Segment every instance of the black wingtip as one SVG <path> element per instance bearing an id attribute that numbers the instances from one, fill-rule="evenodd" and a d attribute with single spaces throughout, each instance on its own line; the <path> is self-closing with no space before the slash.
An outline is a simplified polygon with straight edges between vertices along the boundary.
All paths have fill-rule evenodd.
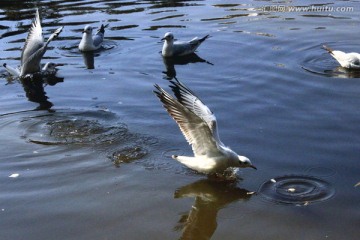
<path id="1" fill-rule="evenodd" d="M 104 34 L 105 32 L 105 28 L 106 28 L 110 25 L 108 24 L 104 24 L 106 25 L 102 24 L 99 31 L 100 32 Z"/>
<path id="2" fill-rule="evenodd" d="M 163 90 L 158 84 L 154 84 L 154 86 L 156 89 L 157 90 L 153 90 L 153 93 L 161 100 L 164 93 L 163 94 Z"/>
<path id="3" fill-rule="evenodd" d="M 201 42 L 202 42 L 211 37 L 209 34 L 199 40 Z"/>
<path id="4" fill-rule="evenodd" d="M 330 48 L 325 45 L 324 45 L 321 47 L 331 54 L 333 51 L 334 50 Z"/>
<path id="5" fill-rule="evenodd" d="M 5 63 L 4 62 L 3 67 L 5 67 L 6 69 L 7 64 Z"/>

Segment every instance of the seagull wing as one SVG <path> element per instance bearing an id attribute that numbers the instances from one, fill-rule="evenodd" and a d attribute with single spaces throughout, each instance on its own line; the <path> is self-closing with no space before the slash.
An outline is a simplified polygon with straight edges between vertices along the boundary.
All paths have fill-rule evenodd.
<path id="1" fill-rule="evenodd" d="M 96 35 L 93 36 L 93 43 L 96 48 L 99 48 L 101 45 L 103 41 L 104 37 L 105 29 L 108 25 L 109 24 L 104 25 L 102 24 L 100 28 L 96 34 Z"/>
<path id="2" fill-rule="evenodd" d="M 356 53 L 349 53 L 348 56 L 349 56 L 348 61 L 349 59 L 349 64 L 351 68 L 358 68 L 356 69 L 360 68 L 360 54 Z"/>
<path id="3" fill-rule="evenodd" d="M 175 121 L 176 121 L 189 144 L 191 144 L 195 156 L 203 155 L 207 155 L 211 152 L 218 151 L 219 145 L 218 138 L 214 137 L 214 126 L 216 130 L 216 121 L 214 116 L 212 125 L 209 125 L 205 120 L 190 109 L 186 107 L 186 105 L 175 99 L 163 89 L 157 85 L 155 85 L 158 91 L 154 91 L 162 103 L 165 108 Z"/>
<path id="4" fill-rule="evenodd" d="M 209 35 L 204 36 L 206 37 L 200 38 L 196 37 L 189 41 L 189 43 L 191 47 L 193 50 L 194 52 L 200 45 L 200 44 L 208 38 L 209 38 Z"/>
<path id="5" fill-rule="evenodd" d="M 103 41 L 104 35 L 103 33 L 99 32 L 97 34 L 93 36 L 93 45 L 97 48 L 99 48 Z"/>
<path id="6" fill-rule="evenodd" d="M 39 13 L 38 9 L 36 9 L 36 15 L 28 34 L 23 50 L 21 56 L 21 65 L 22 65 L 36 52 L 41 48 L 42 48 L 44 44 L 44 40 L 42 34 L 42 30 Z"/>
<path id="7" fill-rule="evenodd" d="M 329 53 L 339 62 L 342 67 L 351 68 L 359 68 L 360 66 L 360 54 L 356 53 L 347 53 L 340 51 L 336 50 Z"/>
<path id="8" fill-rule="evenodd" d="M 174 42 L 173 49 L 173 55 L 176 56 L 180 56 L 189 54 L 194 52 L 195 50 L 193 46 L 188 42 Z"/>
<path id="9" fill-rule="evenodd" d="M 223 145 L 218 135 L 217 123 L 216 118 L 212 111 L 197 97 L 195 93 L 182 83 L 177 80 L 175 81 L 171 81 L 172 85 L 170 86 L 176 97 L 179 102 L 192 112 L 202 119 L 208 126 L 212 133 L 213 137 L 219 145 Z"/>
<path id="10" fill-rule="evenodd" d="M 197 48 L 199 44 L 200 45 L 201 42 L 199 38 L 197 37 L 196 37 L 191 40 L 189 42 L 190 45 L 195 48 L 196 46 Z"/>

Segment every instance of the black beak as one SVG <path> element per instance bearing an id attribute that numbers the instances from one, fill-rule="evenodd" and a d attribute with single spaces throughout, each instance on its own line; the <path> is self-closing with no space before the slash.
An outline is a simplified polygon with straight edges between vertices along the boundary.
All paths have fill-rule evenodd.
<path id="1" fill-rule="evenodd" d="M 164 38 L 161 38 L 161 42 L 162 41 L 166 40 L 165 36 Z"/>
<path id="2" fill-rule="evenodd" d="M 258 169 L 253 165 L 250 165 L 250 167 L 256 170 Z"/>

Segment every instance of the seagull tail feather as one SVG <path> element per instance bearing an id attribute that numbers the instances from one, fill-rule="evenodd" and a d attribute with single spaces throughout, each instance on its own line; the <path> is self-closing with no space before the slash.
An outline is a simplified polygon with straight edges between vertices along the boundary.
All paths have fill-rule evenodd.
<path id="1" fill-rule="evenodd" d="M 105 28 L 107 28 L 109 24 L 104 25 L 103 23 L 100 28 L 99 32 L 104 34 L 105 32 Z"/>

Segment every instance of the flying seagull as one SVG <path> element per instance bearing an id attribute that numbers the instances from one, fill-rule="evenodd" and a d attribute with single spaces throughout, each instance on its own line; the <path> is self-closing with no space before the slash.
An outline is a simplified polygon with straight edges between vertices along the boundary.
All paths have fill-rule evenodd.
<path id="1" fill-rule="evenodd" d="M 360 69 L 360 54 L 358 53 L 353 52 L 349 53 L 341 52 L 343 51 L 334 50 L 330 48 L 325 45 L 323 45 L 323 48 L 330 53 L 332 57 L 336 59 L 340 64 L 342 67 L 352 69 Z"/>
<path id="2" fill-rule="evenodd" d="M 79 50 L 82 51 L 93 51 L 99 49 L 102 45 L 102 44 L 104 37 L 105 29 L 108 25 L 109 24 L 104 25 L 102 24 L 100 28 L 94 36 L 92 35 L 93 29 L 93 27 L 89 25 L 84 26 L 83 35 L 79 45 Z"/>
<path id="3" fill-rule="evenodd" d="M 191 146 L 195 157 L 185 156 L 179 156 L 173 155 L 172 158 L 180 162 L 190 168 L 199 172 L 207 174 L 223 174 L 225 170 L 230 167 L 241 168 L 250 167 L 256 169 L 247 157 L 239 155 L 223 144 L 220 140 L 218 134 L 216 118 L 209 108 L 187 87 L 177 79 L 176 81 L 170 81 L 172 85 L 170 85 L 175 95 L 176 99 L 158 85 L 154 85 L 156 89 L 154 92 L 163 104 L 164 107 L 172 118 L 176 121 L 180 129 L 188 142 Z"/>
<path id="4" fill-rule="evenodd" d="M 56 39 L 61 32 L 63 28 L 62 26 L 53 32 L 46 42 L 44 42 L 42 31 L 41 23 L 38 9 L 36 9 L 36 15 L 28 34 L 21 56 L 21 64 L 20 68 L 14 68 L 9 66 L 5 63 L 3 65 L 10 74 L 18 77 L 22 77 L 28 74 L 32 74 L 38 72 L 40 72 L 41 68 L 40 62 L 47 49 L 48 44 L 53 40 Z"/>
<path id="5" fill-rule="evenodd" d="M 194 53 L 201 43 L 206 40 L 209 36 L 209 35 L 204 36 L 206 37 L 200 38 L 196 37 L 191 40 L 186 42 L 176 41 L 174 43 L 174 36 L 171 32 L 167 32 L 161 40 L 164 40 L 164 42 L 162 50 L 162 56 L 167 57 L 178 56 L 182 56 Z"/>

